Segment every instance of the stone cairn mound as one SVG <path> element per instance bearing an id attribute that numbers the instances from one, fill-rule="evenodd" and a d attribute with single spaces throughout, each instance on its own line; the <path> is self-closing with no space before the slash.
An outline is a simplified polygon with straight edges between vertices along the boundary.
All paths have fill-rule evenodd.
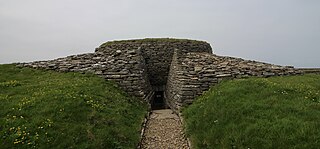
<path id="1" fill-rule="evenodd" d="M 244 78 L 251 76 L 264 77 L 301 74 L 301 71 L 290 66 L 282 66 L 230 57 L 220 56 L 212 54 L 212 48 L 208 42 L 182 39 L 177 39 L 161 38 L 159 39 L 145 39 L 116 41 L 106 42 L 96 49 L 94 53 L 74 55 L 47 61 L 37 61 L 29 63 L 23 63 L 17 64 L 20 66 L 64 72 L 70 72 L 93 73 L 106 79 L 115 81 L 121 88 L 130 94 L 149 102 L 152 100 L 155 91 L 164 91 L 166 105 L 177 113 L 182 106 L 186 104 L 191 104 L 194 99 L 212 86 L 225 79 Z"/>
<path id="2" fill-rule="evenodd" d="M 23 67 L 29 67 L 39 69 L 52 70 L 62 72 L 69 72 L 92 73 L 104 78 L 115 82 L 124 90 L 128 93 L 150 103 L 159 92 L 163 93 L 165 105 L 169 107 L 177 114 L 183 105 L 191 104 L 196 97 L 200 95 L 214 85 L 226 79 L 245 78 L 250 76 L 263 77 L 293 75 L 301 74 L 302 71 L 289 66 L 282 66 L 237 58 L 216 55 L 212 53 L 212 48 L 208 42 L 182 39 L 176 39 L 163 38 L 159 39 L 151 39 L 129 40 L 107 42 L 98 47 L 93 53 L 74 55 L 47 61 L 38 61 L 27 63 L 19 63 L 18 66 Z M 153 113 L 147 122 L 144 131 L 140 147 L 145 148 L 189 148 L 188 144 L 183 134 L 181 123 L 179 117 L 173 115 L 163 118 L 162 114 Z"/>

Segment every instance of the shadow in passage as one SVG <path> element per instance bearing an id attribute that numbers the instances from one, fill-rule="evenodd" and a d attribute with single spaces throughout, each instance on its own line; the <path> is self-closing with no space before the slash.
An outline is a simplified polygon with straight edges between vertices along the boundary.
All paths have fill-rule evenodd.
<path id="1" fill-rule="evenodd" d="M 166 106 L 164 96 L 164 91 L 155 91 L 154 97 L 151 103 L 151 107 L 153 111 L 154 110 L 166 109 Z"/>

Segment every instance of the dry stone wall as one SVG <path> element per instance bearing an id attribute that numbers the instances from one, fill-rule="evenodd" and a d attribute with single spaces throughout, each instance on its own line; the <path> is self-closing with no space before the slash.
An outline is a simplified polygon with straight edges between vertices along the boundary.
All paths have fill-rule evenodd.
<path id="1" fill-rule="evenodd" d="M 106 79 L 115 81 L 120 87 L 130 94 L 150 102 L 155 91 L 164 91 L 167 105 L 177 113 L 184 104 L 191 104 L 194 99 L 212 86 L 225 79 L 242 78 L 252 76 L 264 77 L 284 75 L 294 75 L 302 72 L 292 67 L 281 66 L 229 57 L 218 56 L 213 54 L 210 44 L 202 41 L 187 40 L 181 39 L 143 39 L 141 40 L 114 41 L 105 43 L 96 49 L 94 53 L 90 53 L 70 56 L 47 61 L 39 61 L 28 63 L 20 63 L 19 66 L 59 71 L 62 72 L 79 72 L 83 73 L 90 72 Z"/>
<path id="2" fill-rule="evenodd" d="M 140 48 L 146 65 L 147 71 L 151 85 L 155 89 L 164 87 L 167 81 L 167 78 L 169 71 L 174 49 L 184 49 L 190 52 L 203 52 L 212 53 L 212 50 L 210 44 L 200 41 L 187 40 L 179 39 L 146 39 L 142 40 L 136 40 L 120 41 L 108 42 L 102 45 L 96 49 L 96 52 L 100 52 L 107 53 L 111 49 L 125 51 Z"/>
<path id="3" fill-rule="evenodd" d="M 116 82 L 119 86 L 130 94 L 131 94 L 144 99 L 148 99 L 151 93 L 152 93 L 150 83 L 146 71 L 144 60 L 141 54 L 141 49 L 132 49 L 129 51 L 121 51 L 109 49 L 108 54 L 99 52 L 78 55 L 74 55 L 63 58 L 59 58 L 54 60 L 44 61 L 39 61 L 28 63 L 23 63 L 18 65 L 34 68 L 37 68 L 49 70 L 53 70 L 63 72 L 78 72 L 87 73 L 85 72 L 93 73 L 102 77 L 108 80 L 112 80 Z"/>
<path id="4" fill-rule="evenodd" d="M 166 102 L 174 111 L 178 112 L 183 105 L 191 104 L 194 99 L 212 86 L 226 79 L 241 78 L 245 78 L 250 76 L 263 77 L 277 76 L 292 75 L 300 74 L 300 71 L 290 66 L 284 66 L 274 65 L 266 63 L 253 61 L 230 57 L 221 56 L 213 55 L 215 54 L 203 53 L 187 52 L 182 50 L 176 49 L 174 52 L 173 58 L 167 84 L 166 93 L 167 99 L 171 99 Z"/>

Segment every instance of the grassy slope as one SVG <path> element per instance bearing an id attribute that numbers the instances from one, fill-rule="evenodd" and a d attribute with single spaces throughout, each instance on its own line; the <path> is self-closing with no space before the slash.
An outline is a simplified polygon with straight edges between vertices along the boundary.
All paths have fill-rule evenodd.
<path id="1" fill-rule="evenodd" d="M 0 144 L 1 148 L 102 148 L 135 148 L 139 140 L 139 132 L 141 123 L 146 113 L 147 109 L 145 104 L 132 97 L 127 96 L 126 94 L 118 89 L 111 83 L 92 75 L 84 75 L 73 73 L 60 73 L 49 71 L 42 71 L 25 68 L 21 69 L 17 68 L 12 65 L 0 65 L 0 137 Z"/>
<path id="2" fill-rule="evenodd" d="M 318 148 L 320 144 L 320 75 L 306 75 L 304 76 L 278 77 L 268 78 L 254 78 L 224 82 L 212 88 L 204 95 L 199 98 L 190 106 L 183 111 L 186 123 L 187 134 L 191 137 L 192 142 L 195 147 L 200 149 L 209 148 L 267 148 Z"/>

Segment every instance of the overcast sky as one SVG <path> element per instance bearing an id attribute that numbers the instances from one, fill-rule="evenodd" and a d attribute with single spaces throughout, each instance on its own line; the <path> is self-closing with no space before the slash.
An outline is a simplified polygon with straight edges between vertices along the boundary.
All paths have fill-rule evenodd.
<path id="1" fill-rule="evenodd" d="M 191 39 L 204 40 L 210 43 L 216 54 L 238 57 L 283 65 L 292 65 L 296 67 L 320 67 L 320 0 L 0 0 L 0 63 L 24 62 L 29 61 L 51 59 L 76 54 L 93 52 L 95 48 L 106 41 L 123 39 L 159 37 L 186 38 Z"/>

